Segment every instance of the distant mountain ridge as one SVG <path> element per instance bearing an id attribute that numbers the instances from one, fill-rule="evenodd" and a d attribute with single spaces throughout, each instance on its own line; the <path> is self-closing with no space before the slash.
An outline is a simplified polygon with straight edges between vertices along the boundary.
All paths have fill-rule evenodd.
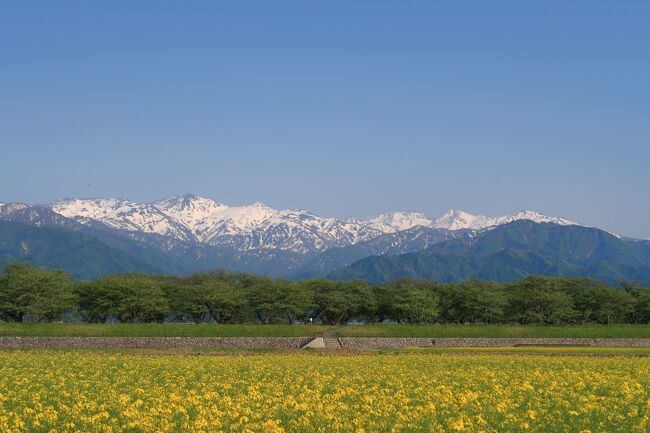
<path id="1" fill-rule="evenodd" d="M 433 227 L 451 230 L 470 229 L 479 230 L 502 225 L 521 220 L 529 220 L 538 223 L 551 223 L 559 225 L 580 225 L 563 217 L 555 217 L 543 215 L 536 212 L 526 210 L 517 212 L 509 215 L 493 218 L 480 215 L 472 215 L 462 211 L 450 210 L 433 222 Z"/>
<path id="2" fill-rule="evenodd" d="M 49 205 L 52 210 L 85 225 L 92 220 L 101 222 L 115 229 L 134 232 L 153 233 L 182 240 L 212 245 L 229 245 L 241 251 L 265 249 L 286 250 L 306 254 L 324 251 L 333 247 L 342 247 L 370 240 L 382 235 L 406 230 L 419 226 L 435 229 L 454 230 L 466 229 L 479 230 L 522 219 L 566 225 L 577 224 L 563 218 L 546 216 L 530 211 L 524 211 L 501 217 L 494 218 L 473 215 L 459 211 L 450 211 L 434 220 L 421 213 L 413 212 L 394 212 L 371 218 L 356 218 L 340 219 L 321 217 L 304 210 L 277 210 L 261 203 L 236 207 L 229 206 L 211 199 L 190 194 L 168 197 L 152 203 L 139 203 L 121 199 L 68 199 L 55 202 Z"/>
<path id="3" fill-rule="evenodd" d="M 650 285 L 650 242 L 625 240 L 599 229 L 579 226 L 564 226 L 552 223 L 539 223 L 529 220 L 520 220 L 505 224 L 470 237 L 451 239 L 437 243 L 421 251 L 400 255 L 367 257 L 356 262 L 344 269 L 332 272 L 329 276 L 336 279 L 365 279 L 372 282 L 381 282 L 403 277 L 431 279 L 447 282 L 459 281 L 475 278 L 498 281 L 508 281 L 529 275 L 569 275 L 591 277 L 614 283 L 624 279 Z"/>
<path id="4" fill-rule="evenodd" d="M 308 261 L 294 272 L 294 276 L 300 278 L 326 277 L 331 272 L 348 266 L 357 261 L 370 256 L 396 255 L 419 251 L 423 250 L 440 242 L 457 238 L 466 238 L 476 235 L 476 231 L 467 229 L 453 230 L 439 229 L 417 226 L 406 230 L 381 235 L 375 238 L 352 245 L 330 249 L 316 256 Z"/>
<path id="5" fill-rule="evenodd" d="M 279 210 L 260 203 L 244 206 L 229 206 L 211 199 L 188 194 L 184 194 L 148 203 L 140 203 L 124 199 L 65 199 L 46 205 L 31 206 L 21 203 L 0 203 L 0 221 L 22 224 L 42 228 L 63 228 L 95 239 L 107 248 L 117 250 L 132 259 L 131 271 L 140 266 L 145 270 L 158 269 L 163 272 L 181 274 L 218 268 L 295 278 L 335 276 L 340 279 L 353 274 L 366 275 L 359 271 L 361 264 L 380 258 L 397 265 L 400 255 L 432 253 L 432 248 L 448 248 L 435 254 L 445 254 L 446 272 L 441 278 L 455 278 L 476 273 L 476 268 L 482 266 L 486 254 L 478 253 L 466 246 L 485 238 L 486 234 L 520 221 L 536 224 L 548 224 L 577 236 L 572 228 L 586 228 L 564 218 L 547 216 L 532 211 L 523 211 L 500 217 L 487 217 L 454 210 L 434 219 L 417 212 L 392 212 L 369 218 L 326 218 L 304 210 Z M 548 261 L 547 251 L 518 251 L 519 246 L 507 244 L 495 254 L 538 254 Z M 465 271 L 452 270 L 454 266 L 461 266 L 450 258 L 454 254 L 463 256 Z M 402 275 L 396 267 L 395 272 L 382 271 L 377 274 L 368 274 L 368 278 L 383 278 L 387 275 Z M 566 272 L 575 272 L 574 268 L 564 263 L 556 263 L 557 257 L 552 257 L 554 266 Z M 419 271 L 405 273 L 419 276 Z M 452 247 L 460 249 L 458 253 L 451 251 Z M 422 265 L 428 260 L 418 259 Z"/>
<path id="6" fill-rule="evenodd" d="M 97 278 L 103 275 L 126 272 L 136 272 L 157 273 L 164 272 L 164 269 L 153 266 L 141 260 L 109 246 L 97 239 L 66 228 L 44 226 L 40 227 L 16 222 L 0 221 L 0 268 L 13 261 L 27 261 L 35 265 L 67 270 L 74 278 L 81 280 Z"/>

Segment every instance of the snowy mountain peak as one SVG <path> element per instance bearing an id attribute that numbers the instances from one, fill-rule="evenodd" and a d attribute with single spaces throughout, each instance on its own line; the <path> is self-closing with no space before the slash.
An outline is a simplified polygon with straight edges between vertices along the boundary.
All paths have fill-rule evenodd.
<path id="1" fill-rule="evenodd" d="M 433 223 L 433 227 L 436 228 L 451 230 L 470 229 L 479 229 L 493 225 L 490 218 L 480 215 L 474 215 L 458 210 L 450 210 L 438 218 Z"/>
<path id="2" fill-rule="evenodd" d="M 282 239 L 283 235 L 288 238 L 299 236 L 308 237 L 318 232 L 319 228 L 311 227 L 315 220 L 322 221 L 318 217 L 303 211 L 277 210 L 259 202 L 244 206 L 231 207 L 203 197 L 184 195 L 161 200 L 154 204 L 159 210 L 179 222 L 185 225 L 200 242 L 211 244 L 245 244 L 252 248 L 302 248 L 294 238 L 288 244 Z M 320 243 L 324 249 L 329 245 Z"/>
<path id="3" fill-rule="evenodd" d="M 225 205 L 209 198 L 204 197 L 191 194 L 182 194 L 180 195 L 174 196 L 163 199 L 153 203 L 155 206 L 162 205 L 168 206 L 173 206 L 179 208 L 184 208 L 202 206 L 223 206 Z"/>
<path id="4" fill-rule="evenodd" d="M 30 207 L 26 204 L 17 202 L 13 202 L 11 203 L 0 203 L 0 215 L 7 215 L 18 210 L 24 209 Z"/>
<path id="5" fill-rule="evenodd" d="M 67 199 L 52 203 L 48 206 L 55 212 L 83 223 L 89 220 L 96 220 L 116 229 L 128 231 L 137 231 L 147 233 L 156 233 L 189 241 L 195 239 L 187 227 L 162 212 L 153 205 L 133 202 L 123 199 Z"/>
<path id="6" fill-rule="evenodd" d="M 469 229 L 483 229 L 509 223 L 520 220 L 530 220 L 539 223 L 551 223 L 563 225 L 575 225 L 577 224 L 564 218 L 547 216 L 536 212 L 527 210 L 521 211 L 508 215 L 494 218 L 481 215 L 473 215 L 462 211 L 450 210 L 434 221 L 434 228 L 442 228 L 450 230 Z"/>
<path id="7" fill-rule="evenodd" d="M 154 202 L 152 205 L 162 213 L 185 226 L 190 231 L 201 240 L 198 234 L 201 228 L 202 223 L 212 215 L 219 213 L 230 207 L 211 199 L 190 194 L 185 194 L 171 197 Z"/>
<path id="8" fill-rule="evenodd" d="M 391 213 L 385 213 L 373 218 L 363 219 L 351 219 L 347 221 L 362 224 L 381 233 L 392 233 L 409 229 L 418 226 L 430 227 L 433 223 L 431 219 L 422 213 L 414 212 L 393 212 Z"/>
<path id="9" fill-rule="evenodd" d="M 212 199 L 191 194 L 182 194 L 180 195 L 174 196 L 162 199 L 152 203 L 154 206 L 159 207 L 183 209 L 188 208 L 206 206 L 212 207 L 217 206 L 226 206 Z"/>
<path id="10" fill-rule="evenodd" d="M 495 218 L 495 225 L 507 224 L 513 221 L 520 220 L 530 220 L 539 223 L 551 223 L 561 225 L 576 225 L 576 223 L 569 220 L 561 217 L 556 217 L 548 216 L 532 211 L 528 210 L 524 210 L 503 217 Z"/>

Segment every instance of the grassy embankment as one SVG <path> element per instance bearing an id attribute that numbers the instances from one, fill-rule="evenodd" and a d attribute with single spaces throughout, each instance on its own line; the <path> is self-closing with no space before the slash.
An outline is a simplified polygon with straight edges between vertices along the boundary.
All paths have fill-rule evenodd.
<path id="1" fill-rule="evenodd" d="M 340 327 L 312 325 L 269 325 L 239 324 L 227 325 L 205 324 L 199 325 L 187 324 L 38 324 L 0 323 L 0 336 L 87 336 L 152 337 L 158 336 L 173 337 L 239 337 L 248 336 L 271 337 L 291 337 L 308 336 L 328 331 L 343 337 L 421 337 L 425 338 L 468 337 L 510 338 L 520 337 L 539 338 L 650 338 L 650 325 L 614 325 L 556 326 L 478 325 L 365 325 Z"/>
<path id="2" fill-rule="evenodd" d="M 464 337 L 469 338 L 473 337 L 498 338 L 650 338 L 650 325 L 584 325 L 576 326 L 512 325 L 458 325 L 449 324 L 445 325 L 383 325 L 349 326 L 336 330 L 336 334 L 345 337 L 351 336 L 362 337 L 408 337 L 441 338 Z"/>
<path id="3" fill-rule="evenodd" d="M 325 326 L 269 325 L 252 325 L 239 324 L 227 325 L 205 324 L 198 325 L 192 324 L 67 324 L 45 323 L 32 324 L 10 323 L 2 323 L 0 327 L 0 336 L 64 336 L 97 337 L 101 336 L 110 337 L 245 337 L 249 336 L 264 337 L 293 337 L 308 336 L 326 331 L 334 328 Z"/>

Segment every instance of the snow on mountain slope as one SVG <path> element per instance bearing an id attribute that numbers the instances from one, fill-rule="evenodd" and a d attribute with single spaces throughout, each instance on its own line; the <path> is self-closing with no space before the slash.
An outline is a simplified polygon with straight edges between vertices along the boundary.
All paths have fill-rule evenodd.
<path id="1" fill-rule="evenodd" d="M 375 230 L 380 234 L 393 233 L 410 229 L 417 226 L 432 227 L 433 221 L 424 214 L 415 212 L 394 212 L 383 214 L 373 218 L 363 219 L 350 219 L 347 221 L 358 223 Z"/>
<path id="2" fill-rule="evenodd" d="M 20 206 L 16 206 L 9 212 L 4 212 L 0 206 L 0 220 L 15 222 L 31 225 L 38 227 L 43 226 L 52 226 L 65 227 L 75 229 L 82 226 L 73 220 L 59 214 L 44 206 L 36 205 L 31 207 L 20 203 Z"/>
<path id="3" fill-rule="evenodd" d="M 29 206 L 23 203 L 15 202 L 11 203 L 0 203 L 0 216 L 3 216 L 8 215 L 14 212 L 19 210 L 28 208 Z"/>
<path id="4" fill-rule="evenodd" d="M 138 203 L 121 199 L 75 199 L 58 201 L 49 206 L 53 211 L 87 225 L 97 221 L 116 229 L 131 232 L 153 233 L 181 240 L 217 246 L 227 246 L 238 251 L 267 250 L 281 250 L 305 254 L 321 252 L 333 247 L 352 245 L 386 234 L 397 233 L 417 227 L 452 230 L 470 229 L 476 230 L 489 228 L 521 219 L 560 224 L 575 224 L 565 219 L 545 216 L 531 211 L 524 211 L 505 216 L 494 218 L 452 210 L 434 220 L 421 213 L 413 212 L 393 212 L 366 219 L 345 219 L 325 218 L 303 210 L 278 210 L 261 203 L 244 206 L 229 206 L 208 198 L 187 194 L 162 199 L 150 204 Z M 0 213 L 8 206 L 0 206 Z"/>
<path id="5" fill-rule="evenodd" d="M 188 241 L 194 240 L 192 233 L 185 225 L 166 215 L 152 205 L 133 202 L 122 199 L 69 199 L 55 202 L 49 206 L 53 211 L 86 224 L 88 219 L 99 221 L 113 228 L 126 231 L 135 231 L 147 233 L 156 233 Z"/>
<path id="6" fill-rule="evenodd" d="M 196 235 L 196 231 L 211 214 L 218 213 L 228 207 L 211 199 L 197 196 L 190 194 L 182 194 L 184 195 L 174 196 L 154 202 L 152 205 L 171 218 L 184 224 Z"/>
<path id="7" fill-rule="evenodd" d="M 461 211 L 451 210 L 446 213 L 434 221 L 433 228 L 441 228 L 449 230 L 470 229 L 478 230 L 497 226 L 520 220 L 531 220 L 538 223 L 552 223 L 562 225 L 577 225 L 576 223 L 560 217 L 552 217 L 544 215 L 531 211 L 522 211 L 508 215 L 494 218 L 481 215 L 474 215 Z"/>
<path id="8" fill-rule="evenodd" d="M 206 198 L 186 194 L 157 201 L 152 204 L 165 214 L 186 225 L 196 238 L 201 242 L 216 245 L 229 245 L 243 250 L 253 249 L 276 248 L 284 250 L 294 250 L 299 252 L 320 251 L 333 246 L 353 243 L 363 236 L 365 227 L 353 222 L 344 222 L 330 218 L 322 218 L 306 211 L 298 210 L 277 210 L 262 203 L 256 203 L 247 206 L 231 207 Z"/>
<path id="9" fill-rule="evenodd" d="M 492 219 L 481 215 L 477 216 L 461 211 L 455 210 L 450 210 L 435 220 L 433 224 L 433 228 L 440 228 L 449 230 L 472 229 L 481 229 L 492 225 Z"/>
<path id="10" fill-rule="evenodd" d="M 492 219 L 495 221 L 492 225 L 500 225 L 507 224 L 514 221 L 521 220 L 530 220 L 539 223 L 551 223 L 561 225 L 578 225 L 577 223 L 561 217 L 555 217 L 543 215 L 533 211 L 525 210 L 513 214 Z"/>

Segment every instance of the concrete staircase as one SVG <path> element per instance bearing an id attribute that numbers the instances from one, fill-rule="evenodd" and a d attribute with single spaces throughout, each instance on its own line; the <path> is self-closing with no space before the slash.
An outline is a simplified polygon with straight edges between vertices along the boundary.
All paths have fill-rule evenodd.
<path id="1" fill-rule="evenodd" d="M 304 343 L 301 347 L 302 348 L 321 349 L 326 347 L 325 345 L 324 338 L 321 336 L 315 337 L 317 336 L 313 337 L 312 337 Z"/>
<path id="2" fill-rule="evenodd" d="M 328 348 L 342 348 L 341 342 L 340 341 L 337 337 L 325 336 L 324 339 L 325 347 Z"/>
<path id="3" fill-rule="evenodd" d="M 326 348 L 329 349 L 340 349 L 343 347 L 341 343 L 341 339 L 335 335 L 337 329 L 333 329 L 324 333 L 320 333 L 313 336 L 304 342 L 301 347 L 303 348 L 320 349 Z"/>

